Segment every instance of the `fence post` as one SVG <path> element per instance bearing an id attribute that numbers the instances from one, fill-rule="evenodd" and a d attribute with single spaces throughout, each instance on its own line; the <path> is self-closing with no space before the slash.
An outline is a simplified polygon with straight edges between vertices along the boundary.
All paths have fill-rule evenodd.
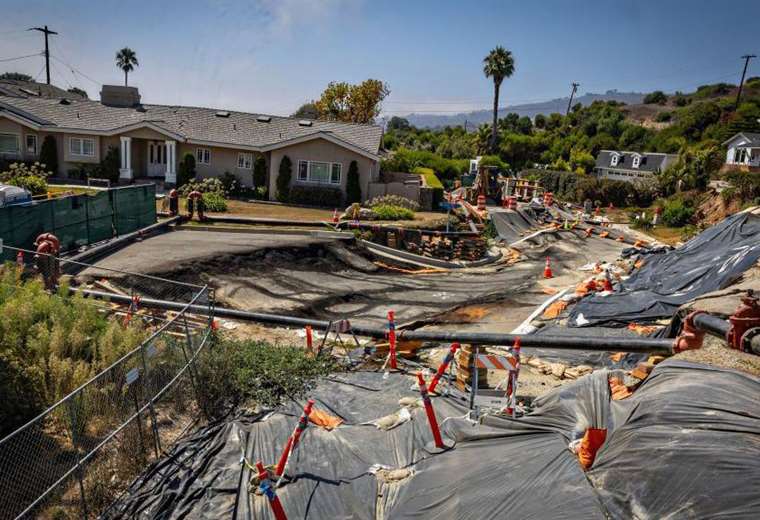
<path id="1" fill-rule="evenodd" d="M 160 438 L 158 432 L 156 415 L 153 403 L 154 396 L 150 395 L 148 399 L 149 408 L 154 439 L 154 446 L 156 458 L 157 460 L 160 456 L 161 449 Z M 149 380 L 148 376 L 149 374 L 145 354 L 145 344 L 143 344 L 140 349 L 140 353 L 143 367 L 144 379 L 146 385 Z"/>
<path id="2" fill-rule="evenodd" d="M 478 379 L 477 360 L 479 353 L 479 345 L 472 345 L 473 354 L 470 361 L 471 386 L 471 390 L 469 406 L 470 410 L 475 410 L 475 401 L 478 385 L 479 384 Z"/>
<path id="3" fill-rule="evenodd" d="M 82 515 L 83 518 L 88 518 L 88 513 L 84 484 L 83 481 L 83 470 L 78 436 L 77 431 L 79 423 L 79 419 L 77 412 L 78 400 L 82 394 L 82 391 L 71 398 L 67 406 L 70 418 L 70 427 L 73 447 L 76 455 L 77 477 L 79 483 Z"/>
<path id="4" fill-rule="evenodd" d="M 190 381 L 194 391 L 198 405 L 200 406 L 201 402 L 199 395 L 197 384 L 197 375 L 191 362 L 191 358 L 189 357 L 184 345 L 181 345 L 182 350 L 190 376 Z M 189 327 L 187 321 L 186 312 L 183 312 L 183 318 L 187 345 L 193 355 L 195 354 L 192 343 Z"/>

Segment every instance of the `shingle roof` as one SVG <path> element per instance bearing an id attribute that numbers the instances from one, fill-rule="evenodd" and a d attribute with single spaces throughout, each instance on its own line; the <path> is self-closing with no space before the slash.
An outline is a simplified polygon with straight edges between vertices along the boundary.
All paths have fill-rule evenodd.
<path id="1" fill-rule="evenodd" d="M 0 80 L 0 95 L 4 96 L 23 97 L 27 97 L 31 96 L 49 98 L 84 99 L 79 94 L 71 93 L 56 86 L 39 83 L 32 81 L 10 80 Z"/>
<path id="2" fill-rule="evenodd" d="M 738 137 L 741 136 L 747 139 L 748 143 L 745 144 L 753 147 L 760 146 L 760 133 L 744 132 L 739 132 L 724 142 L 723 145 L 727 145 L 729 143 L 733 141 Z"/>
<path id="3" fill-rule="evenodd" d="M 654 153 L 643 153 L 624 151 L 601 150 L 597 156 L 596 161 L 596 167 L 599 168 L 629 170 L 636 170 L 652 172 L 663 170 L 678 157 L 674 154 Z M 638 168 L 633 168 L 633 156 L 638 154 L 642 158 Z M 611 159 L 613 154 L 619 155 L 619 160 L 616 166 L 611 166 Z"/>
<path id="4" fill-rule="evenodd" d="M 266 116 L 271 118 L 269 122 L 258 121 L 259 114 L 229 111 L 227 117 L 217 117 L 218 109 L 159 105 L 142 105 L 136 108 L 127 108 L 107 106 L 93 100 L 72 100 L 67 104 L 61 104 L 60 100 L 35 98 L 16 98 L 0 96 L 0 111 L 4 103 L 8 108 L 22 111 L 49 122 L 53 126 L 79 131 L 112 132 L 124 127 L 142 123 L 148 123 L 192 141 L 206 141 L 220 144 L 259 147 L 275 146 L 283 142 L 319 134 L 327 134 L 369 153 L 378 155 L 383 131 L 379 126 L 326 121 L 311 121 L 311 126 L 301 126 L 298 119 L 276 116 Z"/>

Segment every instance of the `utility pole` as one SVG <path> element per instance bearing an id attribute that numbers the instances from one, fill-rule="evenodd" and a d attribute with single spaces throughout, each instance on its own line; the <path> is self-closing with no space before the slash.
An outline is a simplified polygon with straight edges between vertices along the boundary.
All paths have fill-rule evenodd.
<path id="1" fill-rule="evenodd" d="M 568 115 L 571 108 L 573 99 L 576 92 L 580 84 L 578 83 L 573 82 L 572 85 L 572 89 L 570 98 L 568 103 L 566 112 L 566 116 Z"/>
<path id="2" fill-rule="evenodd" d="M 745 62 L 740 83 L 736 101 L 735 106 L 735 110 L 737 110 L 739 105 L 744 81 L 748 66 L 749 60 L 756 57 L 755 55 L 745 55 L 741 58 L 745 60 Z"/>
<path id="3" fill-rule="evenodd" d="M 54 31 L 48 29 L 48 25 L 45 25 L 44 28 L 38 27 L 31 28 L 27 30 L 35 30 L 44 33 L 45 49 L 44 53 L 46 62 L 46 77 L 47 83 L 49 86 L 51 82 L 50 77 L 50 55 L 49 50 L 48 39 L 49 35 L 57 35 L 58 33 Z"/>

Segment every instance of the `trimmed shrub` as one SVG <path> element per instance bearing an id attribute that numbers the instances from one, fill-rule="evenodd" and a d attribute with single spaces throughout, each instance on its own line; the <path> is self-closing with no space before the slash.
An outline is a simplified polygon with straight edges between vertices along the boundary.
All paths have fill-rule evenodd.
<path id="1" fill-rule="evenodd" d="M 40 151 L 40 162 L 46 170 L 51 172 L 57 175 L 59 166 L 58 162 L 57 145 L 55 138 L 51 135 L 47 135 L 44 139 Z"/>
<path id="2" fill-rule="evenodd" d="M 299 204 L 332 208 L 344 206 L 343 201 L 343 195 L 340 189 L 336 188 L 304 186 L 295 185 L 290 190 L 290 194 L 289 201 L 295 204 Z"/>
<path id="3" fill-rule="evenodd" d="M 117 147 L 110 146 L 104 157 L 100 163 L 98 168 L 93 169 L 89 176 L 93 178 L 106 179 L 113 183 L 118 183 L 120 175 L 120 168 L 121 162 L 120 153 L 120 149 Z"/>
<path id="4" fill-rule="evenodd" d="M 418 203 L 407 198 L 397 195 L 385 195 L 383 196 L 375 197 L 368 202 L 368 207 L 373 208 L 377 206 L 384 205 L 399 206 L 413 211 L 417 211 L 421 208 Z"/>
<path id="5" fill-rule="evenodd" d="M 220 178 L 224 191 L 231 196 L 240 196 L 244 191 L 242 184 L 238 178 L 233 174 L 229 172 L 225 172 Z"/>
<path id="6" fill-rule="evenodd" d="M 258 155 L 254 163 L 253 174 L 253 183 L 254 187 L 258 189 L 262 187 L 266 189 L 267 164 L 265 159 L 262 155 Z"/>
<path id="7" fill-rule="evenodd" d="M 278 176 L 276 180 L 276 199 L 281 202 L 287 202 L 290 198 L 290 184 L 292 176 L 292 163 L 289 157 L 286 155 L 281 159 L 278 171 Z"/>
<path id="8" fill-rule="evenodd" d="M 193 153 L 186 153 L 183 157 L 178 166 L 177 181 L 177 188 L 181 187 L 193 180 L 196 175 L 196 159 Z"/>
<path id="9" fill-rule="evenodd" d="M 384 205 L 379 205 L 372 208 L 372 210 L 376 220 L 414 220 L 414 212 L 411 210 L 400 206 Z"/>
<path id="10" fill-rule="evenodd" d="M 359 178 L 358 166 L 356 161 L 351 161 L 348 171 L 347 178 L 346 191 L 347 203 L 360 203 L 362 198 Z"/>
<path id="11" fill-rule="evenodd" d="M 185 197 L 192 191 L 196 190 L 202 193 L 216 193 L 223 197 L 226 197 L 226 193 L 223 185 L 220 179 L 214 178 L 209 178 L 198 181 L 192 181 L 187 183 L 178 189 L 180 195 Z"/>

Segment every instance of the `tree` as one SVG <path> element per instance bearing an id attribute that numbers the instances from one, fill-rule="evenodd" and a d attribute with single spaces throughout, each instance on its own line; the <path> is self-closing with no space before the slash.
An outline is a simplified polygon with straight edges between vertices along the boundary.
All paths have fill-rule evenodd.
<path id="1" fill-rule="evenodd" d="M 534 119 L 534 126 L 539 129 L 543 129 L 547 126 L 547 121 L 546 117 L 542 114 L 537 114 Z"/>
<path id="2" fill-rule="evenodd" d="M 289 157 L 286 155 L 281 158 L 278 172 L 278 176 L 276 180 L 276 189 L 277 187 L 276 196 L 277 200 L 281 202 L 287 202 L 289 198 L 290 185 L 292 173 L 292 163 Z"/>
<path id="3" fill-rule="evenodd" d="M 486 77 L 492 78 L 494 86 L 493 119 L 492 129 L 491 146 L 492 151 L 495 152 L 497 148 L 497 127 L 498 111 L 499 93 L 501 85 L 504 79 L 511 77 L 515 69 L 514 61 L 511 52 L 498 45 L 484 58 L 484 73 Z"/>
<path id="4" fill-rule="evenodd" d="M 389 121 L 387 127 L 388 130 L 409 130 L 410 126 L 409 121 L 405 118 L 399 117 L 394 115 Z"/>
<path id="5" fill-rule="evenodd" d="M 32 76 L 23 73 L 15 72 L 7 72 L 0 74 L 0 80 L 8 80 L 21 81 L 32 82 L 33 80 Z"/>
<path id="6" fill-rule="evenodd" d="M 116 54 L 116 66 L 124 71 L 125 79 L 125 86 L 128 86 L 128 73 L 134 70 L 134 67 L 139 66 L 139 63 L 135 51 L 127 47 L 120 49 Z"/>
<path id="7" fill-rule="evenodd" d="M 46 169 L 56 175 L 58 172 L 58 159 L 56 139 L 51 135 L 47 135 L 44 139 L 40 151 L 40 162 L 45 165 Z"/>
<path id="8" fill-rule="evenodd" d="M 359 176 L 358 166 L 355 160 L 350 163 L 348 171 L 346 188 L 347 202 L 349 204 L 358 203 L 362 202 L 361 198 L 362 198 Z"/>
<path id="9" fill-rule="evenodd" d="M 368 79 L 356 86 L 345 82 L 330 82 L 315 104 L 320 119 L 333 120 L 362 124 L 373 123 L 381 109 L 381 103 L 390 92 L 388 86 L 379 80 L 373 79 Z"/>
<path id="10" fill-rule="evenodd" d="M 303 103 L 303 104 L 290 116 L 294 118 L 315 120 L 319 118 L 319 112 L 316 106 L 314 101 Z"/>
<path id="11" fill-rule="evenodd" d="M 267 168 L 266 161 L 263 155 L 258 155 L 254 163 L 253 174 L 253 182 L 255 187 L 265 187 L 266 183 L 266 178 Z"/>
<path id="12" fill-rule="evenodd" d="M 658 90 L 651 93 L 645 96 L 643 100 L 643 104 L 657 104 L 664 105 L 667 101 L 667 95 L 662 91 Z"/>
<path id="13" fill-rule="evenodd" d="M 72 87 L 67 90 L 67 92 L 83 97 L 85 99 L 89 99 L 86 91 L 77 87 Z"/>

